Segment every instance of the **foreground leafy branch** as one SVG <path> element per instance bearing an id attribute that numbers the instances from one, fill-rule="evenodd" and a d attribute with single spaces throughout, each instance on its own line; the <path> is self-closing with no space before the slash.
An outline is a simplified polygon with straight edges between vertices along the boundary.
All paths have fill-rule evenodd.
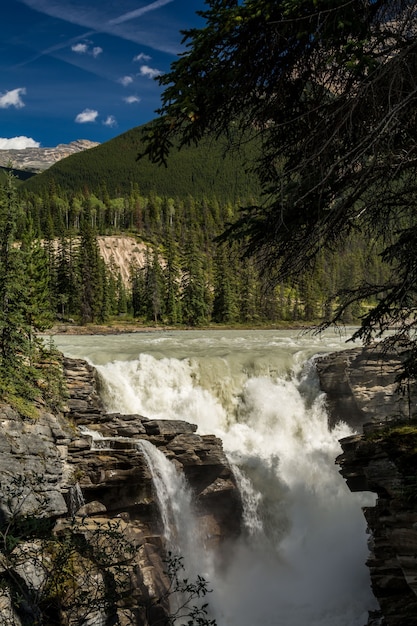
<path id="1" fill-rule="evenodd" d="M 187 578 L 183 578 L 184 566 L 184 561 L 183 557 L 169 552 L 165 560 L 167 576 L 170 582 L 166 592 L 162 597 L 152 603 L 151 609 L 156 605 L 168 600 L 170 605 L 170 615 L 162 620 L 163 626 L 173 626 L 178 623 L 182 624 L 186 623 L 189 626 L 216 626 L 216 620 L 209 618 L 209 606 L 207 602 L 201 603 L 195 601 L 206 597 L 211 591 L 205 578 L 198 575 L 195 581 L 191 581 Z"/>

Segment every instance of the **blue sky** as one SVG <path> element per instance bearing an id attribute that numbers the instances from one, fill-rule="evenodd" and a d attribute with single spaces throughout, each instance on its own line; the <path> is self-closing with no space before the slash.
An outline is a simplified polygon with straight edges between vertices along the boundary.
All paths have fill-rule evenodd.
<path id="1" fill-rule="evenodd" d="M 181 30 L 204 24 L 195 12 L 204 8 L 204 0 L 6 0 L 2 5 L 0 15 L 0 149 L 35 146 L 48 147 L 80 139 L 104 142 L 134 127 L 153 119 L 160 102 L 160 89 L 154 77 L 169 70 L 170 65 L 181 50 Z"/>

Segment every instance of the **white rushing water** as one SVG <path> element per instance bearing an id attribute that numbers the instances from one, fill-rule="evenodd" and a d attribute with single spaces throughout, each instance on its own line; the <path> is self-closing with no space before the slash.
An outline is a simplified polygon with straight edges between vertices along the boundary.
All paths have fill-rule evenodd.
<path id="1" fill-rule="evenodd" d="M 198 424 L 198 433 L 219 435 L 231 462 L 244 500 L 246 533 L 236 545 L 229 547 L 220 571 L 207 554 L 203 559 L 196 545 L 184 545 L 198 532 L 192 527 L 176 538 L 184 555 L 194 555 L 215 589 L 208 600 L 219 626 L 363 626 L 367 620 L 367 611 L 375 608 L 366 566 L 367 550 L 366 526 L 361 507 L 375 502 L 372 494 L 350 494 L 334 463 L 341 450 L 337 440 L 352 433 L 344 423 L 329 432 L 324 397 L 319 391 L 314 368 L 309 360 L 315 354 L 343 349 L 345 338 L 332 334 L 319 338 L 286 331 L 177 331 L 110 336 L 56 337 L 56 345 L 69 356 L 86 358 L 96 366 L 103 381 L 103 398 L 109 411 L 141 414 L 152 418 L 182 419 Z M 183 515 L 172 526 L 183 530 L 193 522 L 192 507 L 186 487 L 178 484 L 177 476 L 169 476 L 172 464 L 152 471 L 159 483 L 162 516 Z M 148 463 L 152 467 L 152 450 L 147 447 Z"/>
<path id="2" fill-rule="evenodd" d="M 163 535 L 166 541 L 168 550 L 172 552 L 176 551 L 177 547 L 181 546 L 186 554 L 191 556 L 196 552 L 198 534 L 193 511 L 192 494 L 183 474 L 178 471 L 174 464 L 170 462 L 160 450 L 148 441 L 144 440 L 137 444 L 142 451 L 153 476 L 153 481 L 163 525 Z"/>

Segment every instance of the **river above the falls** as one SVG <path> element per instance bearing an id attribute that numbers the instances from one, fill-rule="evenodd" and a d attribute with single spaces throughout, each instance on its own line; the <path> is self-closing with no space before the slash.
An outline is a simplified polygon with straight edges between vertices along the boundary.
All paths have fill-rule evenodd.
<path id="1" fill-rule="evenodd" d="M 160 331 L 113 335 L 54 336 L 55 345 L 67 356 L 86 359 L 95 366 L 100 376 L 103 401 L 108 412 L 137 413 L 150 418 L 184 420 L 197 424 L 199 434 L 213 434 L 220 437 L 239 483 L 245 508 L 245 531 L 242 538 L 227 554 L 227 567 L 218 568 L 208 555 L 199 562 L 214 591 L 208 599 L 218 626 L 365 626 L 368 611 L 376 608 L 365 563 L 368 555 L 366 524 L 360 507 L 374 504 L 375 495 L 350 493 L 334 462 L 341 450 L 338 440 L 353 433 L 346 424 L 338 424 L 331 432 L 328 428 L 324 394 L 320 392 L 314 365 L 314 355 L 350 348 L 344 336 L 329 331 L 320 336 L 285 330 L 196 331 Z"/>

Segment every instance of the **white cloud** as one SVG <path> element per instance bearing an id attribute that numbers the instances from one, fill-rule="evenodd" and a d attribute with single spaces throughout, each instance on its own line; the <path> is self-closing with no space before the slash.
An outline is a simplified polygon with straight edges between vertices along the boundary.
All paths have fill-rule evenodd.
<path id="1" fill-rule="evenodd" d="M 124 101 L 129 104 L 132 104 L 140 102 L 141 100 L 138 96 L 134 96 L 133 95 L 123 98 Z"/>
<path id="2" fill-rule="evenodd" d="M 39 147 L 40 143 L 31 138 L 24 136 L 19 136 L 11 138 L 0 138 L 0 150 L 18 149 L 22 149 L 34 147 Z"/>
<path id="3" fill-rule="evenodd" d="M 95 122 L 98 116 L 98 111 L 92 109 L 86 108 L 86 109 L 77 115 L 75 119 L 75 122 L 80 123 L 84 123 Z"/>
<path id="4" fill-rule="evenodd" d="M 71 46 L 71 50 L 79 54 L 86 54 L 88 49 L 88 45 L 84 43 L 78 43 Z"/>
<path id="5" fill-rule="evenodd" d="M 161 71 L 155 68 L 152 68 L 146 65 L 144 65 L 140 67 L 140 75 L 147 77 L 152 79 L 158 76 L 162 73 Z"/>
<path id="6" fill-rule="evenodd" d="M 22 101 L 21 96 L 26 94 L 26 88 L 16 88 L 16 89 L 8 91 L 0 95 L 0 108 L 8 108 L 14 106 L 17 110 L 25 106 L 24 102 Z"/>
<path id="7" fill-rule="evenodd" d="M 139 54 L 134 57 L 133 56 L 133 61 L 136 62 L 146 62 L 151 60 L 151 56 L 148 55 L 144 53 L 139 53 Z"/>
<path id="8" fill-rule="evenodd" d="M 113 127 L 117 126 L 117 122 L 116 118 L 112 115 L 108 115 L 106 119 L 103 121 L 103 125 L 110 127 Z"/>
<path id="9" fill-rule="evenodd" d="M 133 80 L 132 76 L 127 75 L 118 79 L 118 82 L 122 84 L 122 85 L 126 87 L 132 83 L 133 81 Z"/>
<path id="10" fill-rule="evenodd" d="M 92 56 L 96 59 L 103 51 L 102 47 L 96 46 L 90 48 L 90 42 L 86 43 L 78 43 L 71 46 L 72 51 L 78 54 L 84 54 Z"/>

